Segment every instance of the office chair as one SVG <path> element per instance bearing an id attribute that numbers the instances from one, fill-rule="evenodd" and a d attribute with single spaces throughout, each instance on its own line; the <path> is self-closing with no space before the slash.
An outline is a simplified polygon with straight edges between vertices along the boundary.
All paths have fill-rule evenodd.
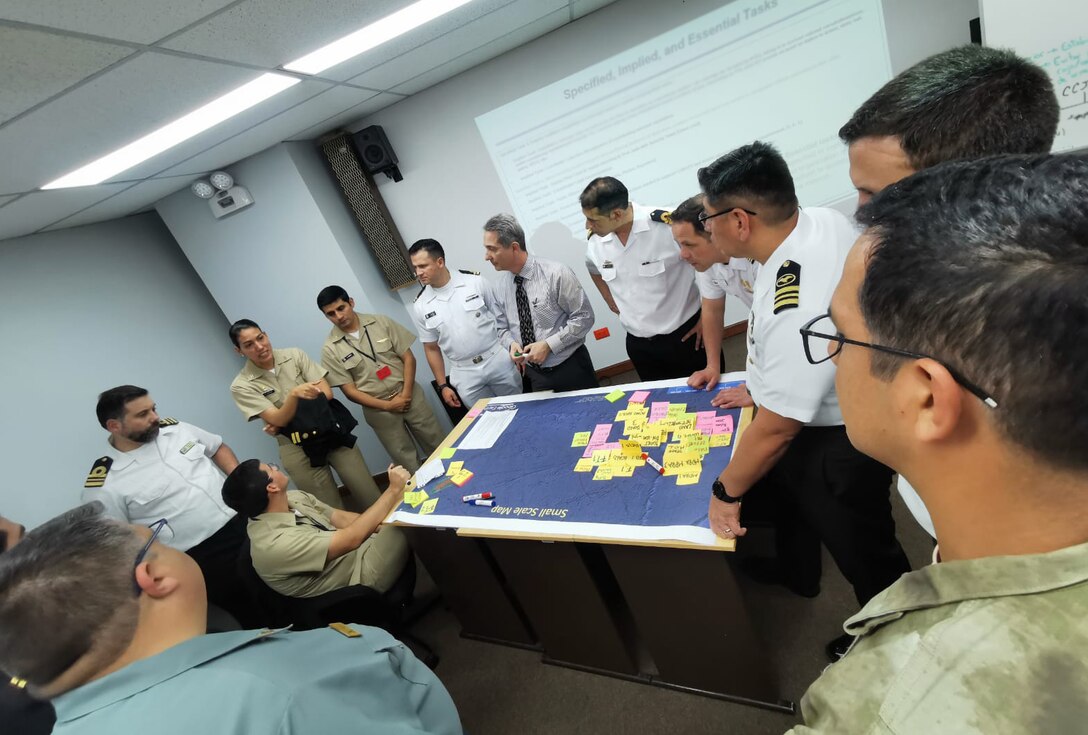
<path id="1" fill-rule="evenodd" d="M 247 539 L 240 551 L 237 562 L 239 575 L 252 598 L 266 613 L 271 625 L 282 627 L 290 625 L 297 630 L 307 630 L 324 627 L 333 622 L 355 623 L 382 628 L 407 645 L 425 665 L 434 670 L 440 659 L 431 647 L 408 632 L 405 613 L 413 598 L 416 579 L 415 559 L 410 555 L 404 569 L 390 589 L 383 594 L 372 588 L 360 584 L 334 590 L 317 596 L 304 598 L 285 596 L 271 589 L 260 577 L 253 567 L 249 542 Z"/>

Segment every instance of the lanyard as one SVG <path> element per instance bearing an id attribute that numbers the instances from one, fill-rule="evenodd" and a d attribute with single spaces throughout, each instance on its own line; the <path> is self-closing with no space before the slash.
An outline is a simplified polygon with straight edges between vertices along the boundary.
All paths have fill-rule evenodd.
<path id="1" fill-rule="evenodd" d="M 369 358 L 376 364 L 378 363 L 376 352 L 368 331 L 365 325 L 362 329 L 365 336 L 370 347 L 370 353 L 368 353 L 362 349 L 361 344 L 354 346 L 360 353 Z M 350 346 L 350 341 L 348 343 Z"/>

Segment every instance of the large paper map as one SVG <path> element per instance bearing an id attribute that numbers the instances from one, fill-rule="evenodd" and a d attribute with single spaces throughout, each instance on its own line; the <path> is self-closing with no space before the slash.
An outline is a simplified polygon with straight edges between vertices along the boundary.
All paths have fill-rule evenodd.
<path id="1" fill-rule="evenodd" d="M 706 518 L 711 482 L 728 463 L 742 427 L 740 409 L 716 409 L 710 405 L 714 393 L 682 387 L 660 387 L 509 402 L 494 398 L 452 446 L 441 453 L 444 474 L 409 493 L 391 520 L 414 525 L 513 531 L 570 536 L 715 542 Z M 475 505 L 462 501 L 465 496 L 492 493 L 494 505 Z M 473 437 L 473 428 L 505 425 L 499 436 Z M 482 441 L 491 448 L 463 449 L 460 444 L 479 445 Z"/>

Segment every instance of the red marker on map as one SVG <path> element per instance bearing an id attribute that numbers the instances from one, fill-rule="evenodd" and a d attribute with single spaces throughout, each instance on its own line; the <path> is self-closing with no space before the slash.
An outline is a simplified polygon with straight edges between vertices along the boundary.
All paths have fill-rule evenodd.
<path id="1" fill-rule="evenodd" d="M 652 467 L 657 470 L 660 475 L 663 475 L 665 471 L 664 468 L 646 453 L 642 453 L 642 458 Z"/>
<path id="2" fill-rule="evenodd" d="M 492 492 L 485 492 L 474 494 L 466 495 L 462 497 L 462 501 L 467 503 L 472 501 L 481 500 L 488 500 L 493 498 L 494 496 Z"/>

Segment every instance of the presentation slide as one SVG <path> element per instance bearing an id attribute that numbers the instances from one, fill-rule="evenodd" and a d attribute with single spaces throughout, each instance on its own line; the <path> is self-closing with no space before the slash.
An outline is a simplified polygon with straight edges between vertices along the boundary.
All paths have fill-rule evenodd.
<path id="1" fill-rule="evenodd" d="M 562 222 L 579 238 L 586 232 L 577 197 L 592 177 L 614 175 L 626 184 L 634 201 L 648 206 L 671 207 L 698 191 L 696 169 L 734 148 L 757 139 L 776 144 L 791 166 L 802 205 L 819 206 L 853 196 L 845 148 L 836 133 L 860 103 L 892 76 L 880 0 L 737 0 L 570 77 L 531 93 L 476 118 L 476 123 L 516 214 L 530 237 L 545 223 Z"/>

